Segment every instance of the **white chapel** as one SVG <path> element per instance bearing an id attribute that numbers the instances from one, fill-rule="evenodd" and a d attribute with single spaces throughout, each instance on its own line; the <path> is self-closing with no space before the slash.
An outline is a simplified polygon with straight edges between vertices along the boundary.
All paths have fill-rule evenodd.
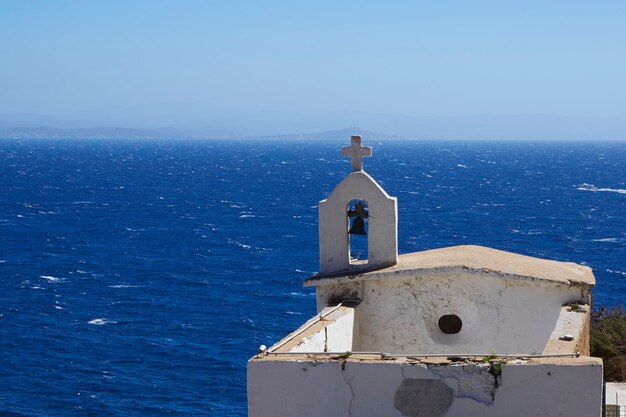
<path id="1" fill-rule="evenodd" d="M 398 255 L 398 203 L 363 169 L 363 158 L 372 156 L 372 149 L 362 145 L 360 136 L 352 136 L 351 146 L 342 148 L 342 156 L 352 158 L 352 171 L 337 185 L 328 198 L 319 202 L 319 272 L 305 281 L 304 286 L 315 287 L 318 314 L 268 349 L 264 345 L 248 363 L 248 404 L 250 417 L 402 417 L 543 416 L 600 417 L 602 402 L 602 359 L 589 357 L 590 292 L 596 281 L 590 268 L 572 263 L 540 259 L 480 246 L 456 246 Z M 367 240 L 363 253 L 357 254 L 352 242 L 358 237 Z"/>

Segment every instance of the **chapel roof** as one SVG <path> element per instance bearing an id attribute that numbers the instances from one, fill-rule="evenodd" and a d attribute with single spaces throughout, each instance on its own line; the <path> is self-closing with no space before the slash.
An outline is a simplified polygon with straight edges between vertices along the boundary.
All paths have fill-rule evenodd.
<path id="1" fill-rule="evenodd" d="M 583 285 L 589 287 L 595 286 L 595 278 L 592 272 L 591 268 L 571 262 L 563 262 L 532 257 L 476 245 L 462 245 L 410 253 L 399 255 L 397 264 L 385 268 L 369 269 L 363 264 L 355 266 L 356 270 L 333 274 L 317 274 L 305 280 L 305 286 L 314 286 L 345 282 L 356 280 L 373 280 L 395 275 L 404 272 L 420 272 L 424 273 L 463 270 L 476 273 L 494 273 L 510 279 L 550 281 L 556 283 L 570 285 Z"/>

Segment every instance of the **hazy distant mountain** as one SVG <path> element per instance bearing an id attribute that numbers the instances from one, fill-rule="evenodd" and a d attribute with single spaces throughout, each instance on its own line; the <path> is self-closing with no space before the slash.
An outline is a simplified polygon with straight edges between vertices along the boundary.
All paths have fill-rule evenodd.
<path id="1" fill-rule="evenodd" d="M 287 134 L 283 135 L 276 135 L 262 136 L 263 139 L 288 140 L 345 140 L 349 138 L 353 135 L 360 135 L 364 139 L 374 140 L 387 139 L 404 139 L 401 137 L 396 135 L 373 132 L 356 127 L 351 127 L 342 129 L 336 130 L 313 133 Z"/>
<path id="2" fill-rule="evenodd" d="M 277 113 L 263 113 L 226 117 L 208 116 L 200 122 L 191 120 L 178 124 L 172 121 L 171 126 L 185 126 L 169 128 L 154 128 L 155 124 L 99 122 L 71 121 L 69 117 L 37 115 L 0 115 L 0 138 L 25 138 L 128 139 L 241 139 L 258 138 L 282 140 L 347 140 L 351 135 L 360 134 L 366 139 L 471 140 L 626 140 L 626 116 L 600 117 L 579 117 L 559 115 L 535 114 L 506 115 L 498 114 L 482 114 L 451 116 L 433 116 L 421 117 L 396 114 L 372 114 L 348 111 L 321 114 Z M 354 127 L 333 130 L 337 127 L 350 126 L 367 126 L 370 131 Z M 98 126 L 129 126 L 119 127 L 92 128 Z M 287 134 L 283 132 L 314 132 Z M 43 121 L 39 124 L 34 124 L 33 120 Z M 211 126 L 219 126 L 223 129 L 215 129 Z M 392 134 L 375 132 L 392 132 Z"/>
<path id="3" fill-rule="evenodd" d="M 251 139 L 256 138 L 272 140 L 346 140 L 352 135 L 360 135 L 365 139 L 400 139 L 400 136 L 372 132 L 355 127 L 323 132 L 266 136 L 246 136 L 230 130 L 221 129 L 200 131 L 196 132 L 186 131 L 171 128 L 157 129 L 138 129 L 115 127 L 93 128 L 79 128 L 65 129 L 46 127 L 36 127 L 32 128 L 18 128 L 0 129 L 0 138 L 11 139 Z"/>

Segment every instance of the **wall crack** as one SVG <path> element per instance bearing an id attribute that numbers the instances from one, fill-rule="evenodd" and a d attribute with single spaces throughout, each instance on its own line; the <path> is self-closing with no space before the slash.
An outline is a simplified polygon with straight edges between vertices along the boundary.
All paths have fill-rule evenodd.
<path id="1" fill-rule="evenodd" d="M 353 380 L 357 377 L 360 370 L 360 366 L 356 365 L 357 367 L 355 374 L 350 378 L 347 377 L 348 372 L 345 371 L 345 363 L 343 364 L 341 373 L 344 381 L 350 390 L 351 396 L 349 404 L 348 413 L 348 417 L 352 417 L 352 409 L 353 403 L 355 396 L 354 390 L 351 384 Z M 350 366 L 349 369 L 353 369 L 355 367 Z"/>

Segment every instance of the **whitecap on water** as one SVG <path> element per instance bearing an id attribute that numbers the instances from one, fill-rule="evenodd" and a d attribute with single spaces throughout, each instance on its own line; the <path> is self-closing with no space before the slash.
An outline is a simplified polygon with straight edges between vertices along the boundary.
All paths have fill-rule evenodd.
<path id="1" fill-rule="evenodd" d="M 590 184 L 584 183 L 577 187 L 577 189 L 582 191 L 599 192 L 612 192 L 622 194 L 626 194 L 626 189 L 603 188 L 599 188 L 592 184 Z"/>
<path id="2" fill-rule="evenodd" d="M 249 250 L 260 251 L 270 251 L 273 249 L 269 248 L 268 248 L 253 246 L 239 242 L 229 239 L 228 238 L 227 242 L 232 245 L 235 245 L 243 249 Z"/>
<path id="3" fill-rule="evenodd" d="M 616 243 L 622 240 L 619 238 L 601 238 L 599 239 L 594 239 L 591 241 L 598 242 Z"/>
<path id="4" fill-rule="evenodd" d="M 56 277 L 52 276 L 43 275 L 39 278 L 45 279 L 51 282 L 57 282 L 61 281 L 61 278 Z"/>
<path id="5" fill-rule="evenodd" d="M 96 318 L 91 320 L 89 320 L 87 324 L 98 325 L 115 324 L 116 322 L 115 321 L 111 321 L 106 318 Z"/>
<path id="6" fill-rule="evenodd" d="M 110 288 L 135 288 L 139 287 L 135 285 L 123 284 L 115 284 L 117 285 L 113 285 L 107 286 Z"/>
<path id="7" fill-rule="evenodd" d="M 294 297 L 309 297 L 311 294 L 300 292 L 291 292 L 287 295 Z"/>

